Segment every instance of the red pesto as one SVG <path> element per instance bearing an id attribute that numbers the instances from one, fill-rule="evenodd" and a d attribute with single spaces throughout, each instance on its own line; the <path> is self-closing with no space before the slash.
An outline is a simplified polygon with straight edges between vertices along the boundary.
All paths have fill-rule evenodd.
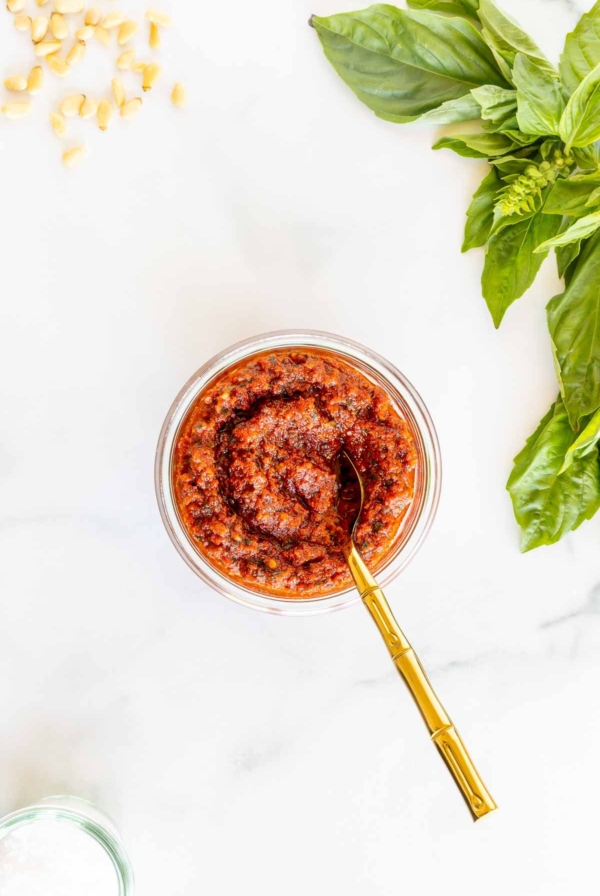
<path id="1" fill-rule="evenodd" d="M 202 555 L 225 575 L 250 588 L 287 598 L 321 596 L 351 585 L 351 580 L 341 548 L 345 538 L 338 512 L 339 488 L 334 467 L 342 449 L 348 452 L 364 478 L 366 497 L 356 540 L 366 562 L 375 571 L 392 548 L 401 522 L 413 498 L 416 455 L 412 433 L 384 390 L 335 352 L 297 348 L 258 354 L 225 371 L 198 396 L 178 434 L 173 463 L 174 493 L 184 527 Z M 343 507 L 358 507 L 357 483 L 342 481 Z"/>

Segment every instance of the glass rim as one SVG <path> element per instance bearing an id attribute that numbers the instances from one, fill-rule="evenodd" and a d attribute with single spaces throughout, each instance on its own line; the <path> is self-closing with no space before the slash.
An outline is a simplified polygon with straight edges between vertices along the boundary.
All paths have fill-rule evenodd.
<path id="1" fill-rule="evenodd" d="M 110 859 L 116 874 L 118 890 L 118 896 L 134 896 L 134 876 L 132 866 L 118 835 L 113 821 L 104 811 L 88 800 L 68 795 L 61 795 L 45 798 L 33 804 L 10 813 L 0 819 L 0 841 L 20 828 L 38 823 L 45 823 L 55 821 L 71 825 L 96 841 Z M 107 819 L 107 825 L 102 824 L 84 812 L 84 805 Z M 57 805 L 62 799 L 82 804 L 82 811 Z M 114 832 L 109 829 L 108 825 L 114 828 Z"/>
<path id="2" fill-rule="evenodd" d="M 290 348 L 310 348 L 337 353 L 343 360 L 360 368 L 385 390 L 409 425 L 416 440 L 421 462 L 420 469 L 419 503 L 409 514 L 410 530 L 377 570 L 378 580 L 382 586 L 388 585 L 410 562 L 424 541 L 433 523 L 440 498 L 442 467 L 438 437 L 432 420 L 423 399 L 405 375 L 379 354 L 348 338 L 317 330 L 290 329 L 264 333 L 236 343 L 213 356 L 192 375 L 179 392 L 170 407 L 160 432 L 155 459 L 155 487 L 160 514 L 169 537 L 183 560 L 205 583 L 222 595 L 240 604 L 259 610 L 280 615 L 306 616 L 334 611 L 356 603 L 360 598 L 353 585 L 333 593 L 319 596 L 289 598 L 245 587 L 222 573 L 204 557 L 193 543 L 181 521 L 172 488 L 172 463 L 174 449 L 181 426 L 200 392 L 219 375 L 232 366 L 254 355 L 271 350 Z"/>

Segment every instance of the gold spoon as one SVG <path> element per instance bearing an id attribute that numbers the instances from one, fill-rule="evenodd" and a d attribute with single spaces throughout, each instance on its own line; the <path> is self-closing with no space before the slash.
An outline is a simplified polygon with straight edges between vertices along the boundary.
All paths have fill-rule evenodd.
<path id="1" fill-rule="evenodd" d="M 343 451 L 343 457 L 356 477 L 360 490 L 360 505 L 349 531 L 348 540 L 344 547 L 344 553 L 352 576 L 363 602 L 381 633 L 394 663 L 412 695 L 434 742 L 467 803 L 475 821 L 495 810 L 497 806 L 480 777 L 463 742 L 435 693 L 417 656 L 395 619 L 383 592 L 365 564 L 356 546 L 356 534 L 365 498 L 364 482 L 351 458 Z M 341 466 L 338 460 L 336 471 L 342 499 L 344 490 L 341 478 Z"/>

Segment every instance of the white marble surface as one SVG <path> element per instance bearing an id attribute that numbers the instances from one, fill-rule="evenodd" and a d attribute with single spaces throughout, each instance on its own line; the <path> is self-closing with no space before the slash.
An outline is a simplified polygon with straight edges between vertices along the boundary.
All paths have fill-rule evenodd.
<path id="1" fill-rule="evenodd" d="M 484 166 L 430 149 L 432 128 L 400 128 L 377 120 L 352 97 L 330 69 L 306 23 L 309 14 L 340 11 L 332 0 L 232 0 L 227 4 L 170 4 L 178 21 L 164 45 L 165 83 L 134 124 L 102 134 L 84 123 L 79 130 L 93 150 L 83 166 L 70 174 L 60 167 L 58 143 L 44 122 L 52 97 L 105 84 L 111 66 L 98 46 L 68 85 L 53 83 L 28 121 L 0 123 L 2 205 L 0 362 L 2 366 L 0 681 L 0 815 L 50 792 L 65 791 L 91 798 L 115 816 L 127 841 L 143 896 L 340 893 L 350 896 L 439 893 L 546 896 L 588 892 L 598 873 L 597 838 L 600 642 L 599 518 L 559 545 L 522 556 L 504 485 L 513 458 L 557 391 L 544 320 L 544 304 L 559 289 L 552 262 L 495 333 L 479 290 L 481 253 L 459 254 L 464 211 Z M 152 489 L 153 452 L 162 419 L 181 384 L 211 354 L 239 338 L 292 325 L 326 329 L 359 339 L 394 361 L 420 389 L 437 423 L 445 462 L 443 498 L 436 524 L 422 552 L 390 590 L 390 597 L 502 809 L 474 827 L 361 606 L 324 618 L 281 620 L 242 609 L 206 589 L 179 559 L 161 526 Z M 554 57 L 585 3 L 564 0 L 505 0 Z M 29 63 L 29 51 L 2 11 L 0 38 L 1 78 Z M 192 101 L 184 115 L 169 107 L 165 82 L 185 81 Z M 145 5 L 122 0 L 132 13 Z"/>

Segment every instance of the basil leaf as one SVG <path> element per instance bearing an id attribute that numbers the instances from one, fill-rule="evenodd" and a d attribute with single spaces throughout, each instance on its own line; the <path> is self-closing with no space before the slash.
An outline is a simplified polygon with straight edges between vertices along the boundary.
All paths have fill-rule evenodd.
<path id="1" fill-rule="evenodd" d="M 540 245 L 535 249 L 536 254 L 546 252 L 551 248 L 562 246 L 588 238 L 600 227 L 600 211 L 599 211 L 578 219 L 574 224 L 565 231 L 546 241 Z"/>
<path id="2" fill-rule="evenodd" d="M 600 142 L 596 141 L 588 146 L 581 148 L 573 148 L 573 154 L 574 158 L 579 168 L 583 170 L 594 170 L 600 168 Z"/>
<path id="3" fill-rule="evenodd" d="M 554 354 L 561 385 L 561 390 L 573 429 L 578 430 L 582 418 L 594 413 L 600 406 L 600 232 L 596 232 L 584 247 L 571 279 L 563 293 L 553 298 L 547 306 L 547 316 Z M 553 216 L 543 216 L 549 219 Z"/>
<path id="4" fill-rule="evenodd" d="M 523 174 L 527 167 L 531 164 L 531 160 L 528 158 L 521 158 L 514 156 L 506 156 L 491 160 L 490 164 L 494 165 L 503 175 L 518 175 Z"/>
<path id="5" fill-rule="evenodd" d="M 557 180 L 550 192 L 544 206 L 544 213 L 548 215 L 564 215 L 574 217 L 579 217 L 589 214 L 589 209 L 587 202 L 594 191 L 600 184 L 600 173 L 591 175 L 576 175 L 566 179 Z"/>
<path id="6" fill-rule="evenodd" d="M 466 16 L 476 19 L 479 0 L 407 0 L 408 7 L 415 9 L 435 11 L 451 15 Z"/>
<path id="7" fill-rule="evenodd" d="M 530 146 L 538 141 L 538 136 L 526 134 L 518 129 L 502 129 L 501 133 L 513 141 L 517 146 L 526 147 Z"/>
<path id="8" fill-rule="evenodd" d="M 468 94 L 472 88 L 488 83 L 506 86 L 497 68 L 493 56 L 473 24 L 461 18 L 446 18 L 430 12 L 401 10 L 389 5 L 376 5 L 364 10 L 324 18 L 313 15 L 311 22 L 317 32 L 326 56 L 341 77 L 363 103 L 380 116 L 399 122 L 413 120 L 447 102 Z"/>
<path id="9" fill-rule="evenodd" d="M 517 23 L 499 9 L 492 0 L 480 0 L 478 15 L 484 29 L 482 33 L 488 45 L 501 55 L 512 69 L 514 65 L 516 54 L 521 53 L 533 61 L 543 70 L 556 77 L 556 72 L 554 68 L 534 42 L 517 24 Z"/>
<path id="10" fill-rule="evenodd" d="M 517 103 L 516 99 L 517 95 L 515 90 L 511 90 L 492 85 L 487 85 L 474 89 L 470 92 L 481 108 L 480 114 L 483 119 L 498 124 L 508 123 L 512 120 L 516 120 Z"/>
<path id="11" fill-rule="evenodd" d="M 546 137 L 549 134 L 558 134 L 561 117 L 565 107 L 564 101 L 559 83 L 546 71 L 530 59 L 519 52 L 515 57 L 513 72 L 513 79 L 517 89 L 517 102 L 518 106 L 517 117 L 519 129 L 524 133 Z"/>
<path id="12" fill-rule="evenodd" d="M 570 267 L 578 257 L 581 251 L 582 241 L 581 239 L 563 246 L 556 247 L 555 253 L 556 253 L 558 276 L 561 278 L 566 277 L 570 282 L 570 277 L 568 273 Z"/>
<path id="13" fill-rule="evenodd" d="M 560 226 L 561 221 L 557 217 L 545 215 L 538 211 L 533 215 L 505 228 L 491 237 L 486 255 L 482 279 L 483 294 L 493 319 L 495 327 L 499 327 L 506 311 L 514 301 L 521 297 L 533 282 L 541 265 L 544 256 L 534 254 L 534 249 L 544 240 L 554 235 Z"/>
<path id="14" fill-rule="evenodd" d="M 540 546 L 554 544 L 570 531 L 577 529 L 583 521 L 591 518 L 600 507 L 600 466 L 597 450 L 582 458 L 575 458 L 566 471 L 561 472 L 568 450 L 576 439 L 560 396 L 514 461 L 515 465 L 507 484 L 507 488 L 511 496 L 515 516 L 522 530 L 521 550 L 525 552 Z"/>
<path id="15" fill-rule="evenodd" d="M 559 69 L 562 81 L 570 93 L 577 89 L 580 83 L 600 62 L 600 2 L 597 2 L 591 10 L 582 16 L 573 32 L 567 35 L 564 50 L 561 56 Z"/>
<path id="16" fill-rule="evenodd" d="M 420 116 L 418 120 L 422 122 L 426 122 L 436 124 L 445 124 L 456 123 L 468 120 L 473 120 L 480 119 L 481 115 L 481 109 L 478 103 L 474 99 L 471 94 L 467 94 L 457 99 L 448 101 L 436 108 Z M 397 123 L 407 122 L 404 118 L 401 122 L 397 116 L 390 115 L 379 113 L 377 117 Z"/>
<path id="17" fill-rule="evenodd" d="M 573 147 L 584 147 L 592 143 L 600 137 L 600 64 L 587 75 L 569 99 L 560 122 L 560 137 L 566 145 L 567 152 Z"/>
<path id="18" fill-rule="evenodd" d="M 592 452 L 600 440 L 600 409 L 591 418 L 583 430 L 567 451 L 560 473 L 561 474 L 567 470 L 575 460 L 585 457 Z"/>
<path id="19" fill-rule="evenodd" d="M 483 159 L 503 155 L 516 147 L 515 143 L 508 138 L 500 134 L 474 133 L 441 138 L 431 147 L 435 150 L 446 148 L 451 149 L 458 154 L 465 157 Z"/>
<path id="20" fill-rule="evenodd" d="M 497 193 L 502 184 L 501 180 L 496 170 L 492 168 L 475 193 L 467 212 L 464 241 L 462 247 L 463 253 L 471 249 L 485 245 L 489 237 L 493 220 L 493 214 Z"/>

